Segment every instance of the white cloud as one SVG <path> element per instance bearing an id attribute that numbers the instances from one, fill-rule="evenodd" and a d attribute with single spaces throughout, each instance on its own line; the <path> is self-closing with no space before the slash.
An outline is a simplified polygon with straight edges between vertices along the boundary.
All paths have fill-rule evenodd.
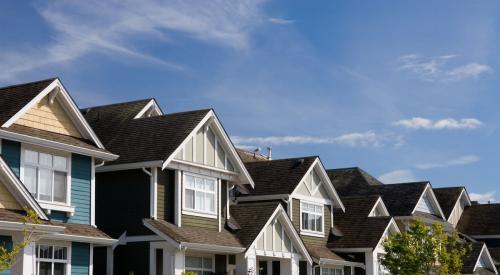
<path id="1" fill-rule="evenodd" d="M 481 157 L 474 155 L 465 155 L 467 156 L 462 156 L 455 159 L 454 159 L 439 163 L 424 163 L 416 165 L 417 168 L 422 169 L 442 168 L 446 167 L 455 166 L 460 166 L 474 163 L 479 161 Z"/>
<path id="2" fill-rule="evenodd" d="M 432 129 L 436 130 L 445 129 L 473 129 L 477 128 L 483 124 L 481 121 L 475 118 L 465 118 L 457 120 L 452 118 L 448 118 L 439 120 L 433 120 L 425 118 L 419 117 L 415 117 L 410 119 L 405 119 L 394 122 L 393 125 L 400 126 L 411 129 Z"/>
<path id="3" fill-rule="evenodd" d="M 477 201 L 481 203 L 495 202 L 495 196 L 496 192 L 494 191 L 490 191 L 492 192 L 480 193 L 471 193 L 469 194 L 472 201 Z"/>
<path id="4" fill-rule="evenodd" d="M 231 137 L 233 142 L 239 146 L 243 145 L 252 147 L 250 144 L 257 146 L 281 145 L 300 144 L 335 144 L 344 145 L 352 147 L 380 147 L 388 144 L 392 144 L 395 146 L 400 146 L 403 142 L 402 137 L 392 134 L 379 134 L 373 131 L 368 131 L 364 132 L 358 132 L 350 133 L 334 137 L 295 136 L 279 136 L 255 137 L 235 136 Z"/>
<path id="5" fill-rule="evenodd" d="M 417 54 L 411 54 L 400 57 L 400 61 L 401 65 L 399 69 L 411 72 L 421 79 L 427 81 L 457 81 L 469 78 L 475 78 L 484 73 L 489 72 L 493 69 L 485 64 L 481 64 L 474 62 L 456 66 L 449 65 L 449 61 L 456 58 L 456 55 L 446 55 L 430 57 L 424 57 Z"/>
<path id="6" fill-rule="evenodd" d="M 240 0 L 228 1 L 220 0 L 208 1 L 186 0 L 161 1 L 151 0 L 113 0 L 107 1 L 89 0 L 87 1 L 51 1 L 38 7 L 38 12 L 55 32 L 47 44 L 35 45 L 31 48 L 1 49 L 0 54 L 0 79 L 12 78 L 21 73 L 51 65 L 68 63 L 91 53 L 98 53 L 110 56 L 126 56 L 167 67 L 174 70 L 184 70 L 182 65 L 149 54 L 134 47 L 134 40 L 139 39 L 149 39 L 158 43 L 172 43 L 173 35 L 182 35 L 200 41 L 238 49 L 248 48 L 249 32 L 262 21 L 260 6 L 264 0 Z"/>
<path id="7" fill-rule="evenodd" d="M 411 170 L 403 169 L 399 169 L 401 170 L 396 170 L 388 172 L 379 176 L 378 179 L 384 183 L 387 184 L 395 183 L 410 182 L 416 181 L 416 178 L 414 174 Z"/>
<path id="8" fill-rule="evenodd" d="M 268 22 L 273 23 L 271 24 L 284 25 L 289 25 L 294 23 L 296 21 L 294 20 L 293 20 L 281 18 L 270 17 L 269 19 L 268 17 Z"/>

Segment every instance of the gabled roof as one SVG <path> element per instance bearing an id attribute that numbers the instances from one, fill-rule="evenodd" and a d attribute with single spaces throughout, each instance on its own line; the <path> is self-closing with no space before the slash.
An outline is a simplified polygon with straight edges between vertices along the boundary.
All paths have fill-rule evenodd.
<path id="1" fill-rule="evenodd" d="M 345 206 L 345 213 L 337 209 L 333 209 L 333 215 L 334 225 L 341 231 L 343 236 L 333 238 L 328 241 L 328 246 L 333 249 L 349 249 L 374 248 L 378 245 L 386 230 L 395 221 L 390 217 L 368 217 L 368 216 L 376 202 L 379 200 L 379 196 L 373 195 L 372 196 L 352 197 L 345 197 L 342 199 Z"/>
<path id="2" fill-rule="evenodd" d="M 379 180 L 372 176 L 362 169 L 358 167 L 352 167 L 348 168 L 344 168 L 328 169 L 327 173 L 331 181 L 338 193 L 342 196 L 350 196 L 355 195 L 356 190 L 370 188 L 368 187 L 373 186 L 384 185 Z"/>
<path id="3" fill-rule="evenodd" d="M 496 247 L 494 248 L 490 247 L 488 248 L 493 260 L 494 261 L 497 268 L 497 271 L 500 267 L 500 247 Z"/>
<path id="4" fill-rule="evenodd" d="M 495 265 L 486 245 L 482 242 L 471 243 L 471 251 L 462 258 L 463 265 L 461 273 L 464 274 L 498 274 Z M 491 267 L 485 268 L 479 267 L 479 263 L 482 258 L 487 259 L 487 263 Z"/>
<path id="5" fill-rule="evenodd" d="M 433 190 L 436 196 L 442 209 L 446 219 L 448 219 L 450 216 L 454 208 L 461 196 L 463 192 L 466 192 L 464 187 L 448 187 L 446 188 L 434 188 Z"/>
<path id="6" fill-rule="evenodd" d="M 500 204 L 473 204 L 472 206 L 466 207 L 458 223 L 457 228 L 462 233 L 473 236 L 500 235 Z"/>

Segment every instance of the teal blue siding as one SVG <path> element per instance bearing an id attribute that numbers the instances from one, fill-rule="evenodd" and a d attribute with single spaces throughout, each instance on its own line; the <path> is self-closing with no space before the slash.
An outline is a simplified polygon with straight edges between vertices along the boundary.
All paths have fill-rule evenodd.
<path id="1" fill-rule="evenodd" d="M 68 219 L 68 223 L 90 224 L 91 181 L 91 157 L 74 154 L 73 153 L 71 163 L 71 203 L 74 208 L 75 206 L 75 212 L 73 216 Z"/>
<path id="2" fill-rule="evenodd" d="M 2 155 L 5 161 L 10 167 L 13 171 L 18 177 L 20 176 L 20 172 L 21 150 L 21 144 L 18 142 L 7 140 L 2 140 Z"/>
<path id="3" fill-rule="evenodd" d="M 13 249 L 12 248 L 12 238 L 9 236 L 0 236 L 0 246 L 1 246 L 9 250 Z M 9 275 L 11 274 L 11 270 L 9 268 L 8 270 L 0 271 L 0 275 Z"/>
<path id="4" fill-rule="evenodd" d="M 89 275 L 90 255 L 90 245 L 85 243 L 80 243 L 72 242 L 71 269 L 71 275 Z"/>

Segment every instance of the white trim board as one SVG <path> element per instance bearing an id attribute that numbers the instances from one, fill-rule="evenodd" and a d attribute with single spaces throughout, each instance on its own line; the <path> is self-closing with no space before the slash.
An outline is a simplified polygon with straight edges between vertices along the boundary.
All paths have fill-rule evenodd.
<path id="1" fill-rule="evenodd" d="M 433 191 L 431 184 L 428 181 L 427 184 L 424 190 L 420 196 L 414 208 L 411 213 L 412 215 L 415 213 L 420 202 L 426 194 L 429 191 L 434 205 L 433 206 L 438 210 L 441 217 L 445 222 L 447 220 L 444 214 L 436 197 Z"/>
<path id="2" fill-rule="evenodd" d="M 133 119 L 137 119 L 143 117 L 143 115 L 145 115 L 147 111 L 151 111 L 152 112 L 156 114 L 154 115 L 163 115 L 163 113 L 159 106 L 158 105 L 155 99 L 151 99 L 136 115 Z"/>

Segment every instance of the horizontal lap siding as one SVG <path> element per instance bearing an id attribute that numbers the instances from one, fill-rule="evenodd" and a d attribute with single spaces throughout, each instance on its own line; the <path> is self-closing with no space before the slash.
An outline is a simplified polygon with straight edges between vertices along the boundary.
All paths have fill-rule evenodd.
<path id="1" fill-rule="evenodd" d="M 18 142 L 7 140 L 2 140 L 2 156 L 5 161 L 13 171 L 19 178 L 20 175 L 20 171 L 21 149 L 21 144 Z"/>
<path id="2" fill-rule="evenodd" d="M 71 262 L 71 275 L 89 275 L 90 251 L 90 245 L 85 243 L 78 243 L 74 242 L 72 243 Z"/>
<path id="3" fill-rule="evenodd" d="M 328 241 L 331 225 L 331 206 L 325 204 L 324 209 L 324 222 L 323 226 L 324 230 L 324 237 L 318 237 L 302 235 L 301 236 L 304 242 L 304 243 L 312 245 L 325 245 Z M 293 199 L 292 211 L 293 223 L 296 229 L 300 232 L 300 200 L 296 199 Z"/>
<path id="4" fill-rule="evenodd" d="M 71 164 L 71 203 L 74 208 L 75 206 L 75 212 L 73 216 L 68 219 L 68 222 L 73 223 L 90 224 L 90 211 L 91 189 L 91 163 L 92 159 L 90 157 L 74 154 L 73 153 Z"/>
<path id="5" fill-rule="evenodd" d="M 218 220 L 209 218 L 195 216 L 183 214 L 182 217 L 182 226 L 194 226 L 212 229 L 218 229 Z"/>
<path id="6" fill-rule="evenodd" d="M 166 221 L 174 223 L 175 191 L 175 174 L 174 170 L 167 169 L 162 171 L 163 170 L 158 169 L 157 190 L 157 217 Z"/>

